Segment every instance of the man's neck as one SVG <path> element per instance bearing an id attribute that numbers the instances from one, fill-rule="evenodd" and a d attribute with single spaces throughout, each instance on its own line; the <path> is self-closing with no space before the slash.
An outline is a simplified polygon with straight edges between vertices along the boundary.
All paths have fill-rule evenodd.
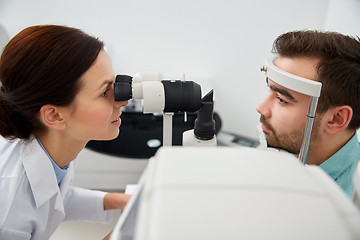
<path id="1" fill-rule="evenodd" d="M 318 139 L 314 141 L 311 141 L 311 142 L 308 153 L 307 160 L 307 164 L 318 165 L 322 164 L 324 162 L 328 159 L 348 143 L 348 141 L 352 138 L 356 131 L 352 130 L 346 130 L 333 135 L 326 135 L 322 136 L 322 139 Z"/>

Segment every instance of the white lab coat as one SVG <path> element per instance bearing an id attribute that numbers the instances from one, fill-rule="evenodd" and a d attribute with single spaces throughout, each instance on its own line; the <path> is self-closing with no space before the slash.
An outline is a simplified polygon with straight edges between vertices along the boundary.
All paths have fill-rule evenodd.
<path id="1" fill-rule="evenodd" d="M 69 167 L 67 173 L 63 179 L 59 188 L 53 167 L 48 157 L 35 139 L 26 142 L 18 140 L 8 141 L 0 136 L 0 239 L 22 240 L 25 239 L 41 240 L 48 239 L 63 220 L 83 220 L 103 222 L 109 222 L 112 217 L 112 211 L 103 211 L 103 198 L 106 193 L 73 187 L 71 185 L 74 172 L 73 161 Z"/>

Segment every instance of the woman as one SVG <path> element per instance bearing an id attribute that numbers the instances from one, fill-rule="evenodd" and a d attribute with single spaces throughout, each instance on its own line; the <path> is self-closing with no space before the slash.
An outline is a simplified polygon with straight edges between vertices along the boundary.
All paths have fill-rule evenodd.
<path id="1" fill-rule="evenodd" d="M 0 60 L 0 79 L 2 84 L 0 94 L 0 186 L 0 239 L 48 239 L 62 220 L 85 220 L 105 222 L 111 220 L 111 209 L 123 209 L 129 199 L 128 195 L 117 193 L 107 193 L 72 187 L 73 169 L 73 161 L 89 140 L 108 140 L 116 138 L 119 133 L 121 107 L 127 105 L 127 101 L 115 103 L 113 84 L 114 75 L 109 55 L 104 51 L 102 42 L 78 29 L 63 26 L 45 25 L 26 28 L 14 37 L 5 47 Z"/>

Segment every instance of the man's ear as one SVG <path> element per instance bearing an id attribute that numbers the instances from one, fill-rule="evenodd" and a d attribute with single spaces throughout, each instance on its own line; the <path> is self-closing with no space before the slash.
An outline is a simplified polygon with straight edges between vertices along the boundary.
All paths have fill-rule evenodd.
<path id="1" fill-rule="evenodd" d="M 40 117 L 42 121 L 47 127 L 58 130 L 62 130 L 65 128 L 66 124 L 65 125 L 65 120 L 62 113 L 60 108 L 56 106 L 47 104 L 47 105 L 42 106 L 40 110 Z"/>
<path id="2" fill-rule="evenodd" d="M 353 111 L 351 107 L 347 105 L 342 105 L 344 106 L 338 106 L 332 109 L 328 110 L 328 120 L 327 125 L 325 129 L 326 132 L 330 134 L 334 134 L 342 131 L 346 129 L 348 126 L 351 120 L 353 115 Z"/>

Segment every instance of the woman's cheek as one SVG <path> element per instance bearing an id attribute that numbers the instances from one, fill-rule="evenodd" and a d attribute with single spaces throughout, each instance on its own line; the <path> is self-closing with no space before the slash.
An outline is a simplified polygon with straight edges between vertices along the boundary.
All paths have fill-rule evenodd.
<path id="1" fill-rule="evenodd" d="M 107 124 L 105 123 L 109 123 L 113 120 L 111 120 L 112 112 L 104 109 L 100 109 L 94 113 L 94 120 L 98 123 Z"/>

